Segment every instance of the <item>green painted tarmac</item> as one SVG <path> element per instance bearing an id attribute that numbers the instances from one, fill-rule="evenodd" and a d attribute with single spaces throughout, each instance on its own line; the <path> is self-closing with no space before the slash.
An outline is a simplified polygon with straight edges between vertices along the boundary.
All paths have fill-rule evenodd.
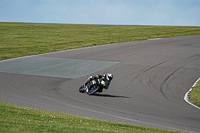
<path id="1" fill-rule="evenodd" d="M 75 59 L 63 58 L 41 57 L 39 56 L 29 56 L 31 57 L 19 58 L 18 58 L 11 60 L 4 61 L 0 62 L 0 72 L 21 74 L 32 75 L 44 76 L 53 77 L 70 78 L 74 78 L 73 79 L 92 74 L 99 71 L 117 64 L 120 62 L 104 61 Z"/>

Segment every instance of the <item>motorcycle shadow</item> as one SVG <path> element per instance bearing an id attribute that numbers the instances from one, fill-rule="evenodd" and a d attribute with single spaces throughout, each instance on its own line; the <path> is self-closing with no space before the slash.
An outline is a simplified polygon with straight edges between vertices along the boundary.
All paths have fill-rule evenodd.
<path id="1" fill-rule="evenodd" d="M 129 98 L 131 97 L 121 96 L 114 95 L 106 94 L 102 94 L 96 93 L 94 94 L 93 95 L 93 96 L 106 97 L 120 98 Z"/>

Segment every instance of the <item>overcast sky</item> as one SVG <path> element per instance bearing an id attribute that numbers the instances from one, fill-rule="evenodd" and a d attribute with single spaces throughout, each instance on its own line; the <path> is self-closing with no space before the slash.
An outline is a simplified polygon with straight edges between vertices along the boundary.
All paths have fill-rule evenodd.
<path id="1" fill-rule="evenodd" d="M 132 25 L 158 25 L 181 26 L 200 26 L 200 0 L 0 0 L 0 22 L 23 22 L 46 23 L 55 23 L 78 24 L 109 24 Z"/>

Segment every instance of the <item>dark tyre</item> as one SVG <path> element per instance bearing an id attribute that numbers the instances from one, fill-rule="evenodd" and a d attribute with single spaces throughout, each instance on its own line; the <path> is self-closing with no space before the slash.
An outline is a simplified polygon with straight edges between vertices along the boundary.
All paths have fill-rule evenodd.
<path id="1" fill-rule="evenodd" d="M 84 93 L 85 92 L 85 88 L 83 84 L 79 89 L 80 94 L 81 93 Z"/>
<path id="2" fill-rule="evenodd" d="M 95 94 L 99 89 L 101 87 L 98 85 L 94 85 L 94 87 L 93 85 L 87 93 L 89 95 Z"/>

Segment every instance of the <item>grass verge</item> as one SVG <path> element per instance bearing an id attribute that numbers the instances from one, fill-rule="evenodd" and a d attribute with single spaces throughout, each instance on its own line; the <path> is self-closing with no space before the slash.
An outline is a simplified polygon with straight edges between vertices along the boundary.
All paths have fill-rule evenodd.
<path id="1" fill-rule="evenodd" d="M 0 60 L 2 60 L 24 56 L 33 55 L 52 52 L 65 50 L 92 46 L 131 41 L 142 40 L 157 38 L 161 38 L 190 35 L 200 34 L 200 27 L 178 26 L 153 26 L 131 25 L 94 25 L 72 24 L 55 24 L 33 23 L 20 23 L 0 22 Z"/>
<path id="2" fill-rule="evenodd" d="M 115 132 L 132 133 L 130 132 L 139 133 L 179 133 L 181 132 L 154 128 L 138 126 L 131 125 L 127 124 L 110 122 L 101 120 L 94 119 L 83 117 L 54 112 L 40 110 L 28 108 L 26 107 L 21 107 L 14 105 L 2 103 L 0 103 L 0 132 L 3 133 L 11 133 L 16 132 L 14 133 L 44 132 L 61 132 L 80 133 L 84 132 L 91 133 L 95 132 L 96 133 L 106 132 L 111 133 Z"/>
<path id="3" fill-rule="evenodd" d="M 106 44 L 124 42 L 160 38 L 173 37 L 180 36 L 200 34 L 200 27 L 178 26 L 153 26 L 131 25 L 90 25 L 68 24 L 51 24 L 29 23 L 16 23 L 0 22 L 0 60 L 2 60 L 19 57 L 65 50 Z M 161 132 L 176 132 L 174 131 L 164 130 L 160 129 L 143 127 L 135 126 L 126 124 L 103 121 L 81 117 L 64 114 L 21 107 L 8 104 L 0 103 L 0 132 L 39 132 L 139 132 L 137 133 L 146 132 L 152 133 Z M 190 94 L 191 95 L 198 95 L 195 97 L 200 97 L 200 94 L 197 94 L 198 91 Z"/>
<path id="4" fill-rule="evenodd" d="M 189 96 L 189 100 L 194 104 L 200 107 L 200 81 L 195 85 L 196 86 L 192 88 L 192 91 L 190 91 Z"/>

